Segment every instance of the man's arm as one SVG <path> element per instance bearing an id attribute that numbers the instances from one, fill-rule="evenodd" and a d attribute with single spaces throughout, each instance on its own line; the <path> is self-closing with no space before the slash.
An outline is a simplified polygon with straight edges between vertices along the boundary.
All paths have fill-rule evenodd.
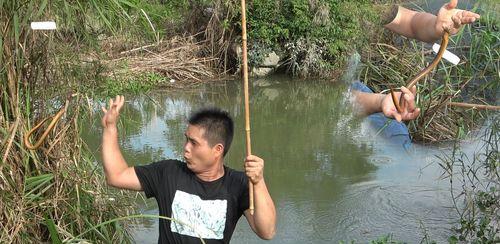
<path id="1" fill-rule="evenodd" d="M 119 112 L 124 103 L 124 96 L 117 96 L 114 102 L 111 98 L 108 109 L 102 108 L 103 112 L 105 113 L 102 119 L 103 133 L 102 147 L 103 165 L 107 184 L 119 188 L 140 191 L 142 188 L 138 178 L 133 167 L 129 167 L 126 162 L 121 153 L 118 142 L 118 133 L 116 125 L 117 119 L 118 121 Z"/>
<path id="2" fill-rule="evenodd" d="M 450 2 L 444 5 L 439 11 L 437 16 L 433 14 L 413 11 L 400 6 L 397 14 L 393 21 L 385 26 L 387 28 L 395 32 L 404 36 L 426 42 L 432 42 L 439 39 L 443 36 L 445 30 L 447 29 L 452 35 L 457 33 L 463 25 L 472 23 L 481 16 L 472 12 L 454 8 L 457 6 L 458 0 L 451 0 Z"/>
<path id="3" fill-rule="evenodd" d="M 411 91 L 405 87 L 401 87 L 401 91 L 404 93 L 403 98 L 406 104 L 402 113 L 399 113 L 395 107 L 392 98 L 391 94 L 385 94 L 371 93 L 356 91 L 352 91 L 354 98 L 354 103 L 357 108 L 360 114 L 366 116 L 375 113 L 379 112 L 383 112 L 386 117 L 393 118 L 400 122 L 410 120 L 417 118 L 420 113 L 420 109 L 416 107 L 415 100 L 416 87 L 414 86 Z M 395 92 L 396 97 L 400 96 L 401 92 Z"/>
<path id="4" fill-rule="evenodd" d="M 382 102 L 384 98 L 387 95 L 375 93 L 370 93 L 359 91 L 353 90 L 352 92 L 354 100 L 355 105 L 358 113 L 361 115 L 365 116 L 382 111 Z"/>
<path id="5" fill-rule="evenodd" d="M 249 209 L 244 212 L 246 218 L 253 231 L 262 239 L 270 240 L 274 237 L 276 230 L 276 210 L 272 199 L 268 191 L 263 175 L 264 161 L 258 157 L 251 155 L 246 158 L 245 163 L 245 168 L 246 174 L 254 185 L 254 213 L 252 216 Z"/>

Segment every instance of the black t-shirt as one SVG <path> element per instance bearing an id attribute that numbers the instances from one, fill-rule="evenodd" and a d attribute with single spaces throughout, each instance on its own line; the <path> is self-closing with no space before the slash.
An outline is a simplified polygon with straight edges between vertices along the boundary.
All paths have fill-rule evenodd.
<path id="1" fill-rule="evenodd" d="M 163 219 L 159 219 L 159 243 L 201 243 L 199 237 L 203 238 L 206 243 L 229 243 L 237 222 L 245 210 L 249 208 L 248 185 L 248 180 L 245 174 L 224 166 L 224 174 L 221 178 L 211 182 L 202 181 L 189 169 L 185 163 L 177 160 L 165 160 L 142 166 L 135 166 L 135 171 L 147 198 L 154 197 L 158 204 L 160 215 L 176 219 L 182 222 L 180 223 Z"/>

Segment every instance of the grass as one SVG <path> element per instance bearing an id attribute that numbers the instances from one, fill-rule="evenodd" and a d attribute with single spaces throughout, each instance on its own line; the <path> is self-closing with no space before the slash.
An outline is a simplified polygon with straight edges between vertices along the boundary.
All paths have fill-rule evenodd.
<path id="1" fill-rule="evenodd" d="M 91 229 L 91 227 L 110 219 L 125 215 L 133 205 L 129 196 L 118 191 L 111 190 L 106 186 L 101 167 L 89 153 L 79 135 L 78 121 L 86 107 L 82 94 L 76 95 L 70 102 L 66 113 L 38 150 L 28 150 L 23 143 L 23 136 L 38 121 L 51 115 L 65 103 L 67 92 L 73 93 L 82 87 L 72 86 L 75 80 L 86 81 L 96 77 L 95 73 L 99 66 L 94 64 L 86 66 L 82 65 L 77 55 L 66 52 L 62 56 L 60 51 L 67 47 L 65 43 L 75 46 L 84 45 L 91 46 L 96 33 L 112 33 L 120 31 L 134 17 L 133 12 L 127 2 L 119 0 L 107 1 L 55 1 L 37 0 L 33 1 L 0 1 L 0 28 L 2 32 L 0 42 L 0 150 L 2 157 L 0 168 L 0 243 L 34 243 L 51 241 L 56 243 L 68 241 L 84 231 L 90 229 L 82 238 L 92 242 L 119 243 L 131 241 L 126 229 L 126 223 L 101 226 Z M 57 31 L 33 31 L 29 29 L 31 20 L 55 19 L 59 26 Z M 122 203 L 118 207 L 111 197 Z M 42 133 L 35 133 L 36 139 Z"/>
<path id="2" fill-rule="evenodd" d="M 197 233 L 196 229 L 193 227 L 176 219 L 168 217 L 156 215 L 139 214 L 137 215 L 132 215 L 121 217 L 115 218 L 101 223 L 91 227 L 91 228 L 86 230 L 77 236 L 67 242 L 70 242 L 81 241 L 80 237 L 83 236 L 89 232 L 93 231 L 101 227 L 111 224 L 113 224 L 119 221 L 134 219 L 141 218 L 146 218 L 161 219 L 171 221 L 189 227 L 194 230 L 194 231 L 198 236 L 202 244 L 206 244 L 204 240 L 199 233 Z"/>
<path id="3" fill-rule="evenodd" d="M 439 156 L 439 164 L 443 170 L 442 178 L 450 181 L 450 191 L 453 201 L 452 207 L 456 212 L 459 219 L 454 230 L 454 235 L 450 236 L 449 241 L 451 243 L 465 242 L 470 243 L 497 243 L 500 241 L 499 228 L 500 219 L 498 215 L 500 208 L 499 194 L 500 190 L 500 155 L 498 150 L 500 135 L 500 121 L 497 115 L 491 119 L 490 123 L 482 136 L 482 140 L 477 148 L 471 155 L 464 152 L 461 149 L 460 140 L 455 142 L 452 154 Z"/>
<path id="4" fill-rule="evenodd" d="M 104 82 L 101 84 L 99 89 L 101 92 L 100 96 L 105 97 L 114 97 L 121 94 L 137 94 L 141 93 L 146 92 L 162 83 L 166 83 L 166 78 L 155 73 L 145 73 L 130 77 L 125 77 L 123 76 L 118 78 L 112 77 L 108 77 L 104 78 Z"/>
<path id="5" fill-rule="evenodd" d="M 167 22 L 173 24 L 179 13 L 172 9 L 185 9 L 187 3 L 180 1 L 161 5 L 139 0 L 86 1 L 46 0 L 28 1 L 0 1 L 0 109 L 0 152 L 2 156 L 0 167 L 0 243 L 77 242 L 124 243 L 132 242 L 127 229 L 128 222 L 136 218 L 153 216 L 130 216 L 129 212 L 135 208 L 135 202 L 131 195 L 125 192 L 108 188 L 100 165 L 80 137 L 80 120 L 92 112 L 88 96 L 106 97 L 121 93 L 138 93 L 169 82 L 169 78 L 181 79 L 199 71 L 208 73 L 188 57 L 178 65 L 190 64 L 189 68 L 168 69 L 172 66 L 160 66 L 155 69 L 145 69 L 133 76 L 106 75 L 109 66 L 100 60 L 114 56 L 108 50 L 120 52 L 130 50 L 133 45 L 154 42 L 157 47 L 165 47 L 161 39 L 168 34 L 161 26 Z M 69 104 L 64 115 L 40 147 L 29 151 L 23 143 L 23 137 L 37 122 L 54 114 L 65 102 Z M 55 20 L 58 26 L 57 31 L 35 31 L 28 29 L 32 20 Z M 163 50 L 174 55 L 182 55 L 182 48 L 195 50 L 192 44 Z M 130 69 L 146 66 L 131 62 Z M 33 141 L 43 133 L 43 129 L 32 136 Z M 111 48 L 103 44 L 123 44 Z M 107 40 L 118 40 L 113 43 Z"/>

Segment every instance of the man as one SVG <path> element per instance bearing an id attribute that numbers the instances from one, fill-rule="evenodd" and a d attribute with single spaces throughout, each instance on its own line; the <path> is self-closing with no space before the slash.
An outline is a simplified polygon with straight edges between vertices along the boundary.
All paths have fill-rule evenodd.
<path id="1" fill-rule="evenodd" d="M 109 185 L 119 188 L 140 191 L 144 191 L 147 197 L 154 197 L 159 205 L 159 215 L 174 218 L 178 221 L 159 220 L 159 243 L 201 243 L 199 238 L 203 238 L 206 243 L 229 243 L 238 219 L 244 214 L 253 231 L 262 239 L 271 239 L 275 235 L 276 213 L 273 201 L 267 189 L 263 174 L 264 160 L 254 155 L 245 158 L 245 173 L 228 168 L 224 164 L 224 157 L 228 151 L 232 142 L 234 125 L 232 120 L 226 112 L 214 108 L 201 110 L 191 115 L 185 134 L 186 141 L 184 147 L 184 162 L 176 160 L 166 160 L 142 166 L 129 167 L 121 154 L 118 142 L 118 134 L 116 125 L 124 100 L 124 96 L 117 96 L 114 100 L 110 100 L 109 109 L 102 108 L 105 114 L 102 119 L 103 133 L 102 150 L 106 180 Z M 250 215 L 249 204 L 248 178 L 254 186 L 254 214 Z"/>
<path id="2" fill-rule="evenodd" d="M 460 29 L 463 25 L 472 23 L 481 17 L 477 14 L 466 10 L 455 9 L 458 3 L 458 0 L 451 0 L 450 2 L 442 6 L 437 15 L 413 11 L 397 5 L 392 5 L 385 8 L 381 11 L 382 21 L 383 27 L 409 38 L 413 38 L 421 41 L 432 42 L 440 39 L 447 29 L 451 35 L 458 33 Z M 369 116 L 369 120 L 377 129 L 384 128 L 383 135 L 397 143 L 401 143 L 406 149 L 411 143 L 408 131 L 405 125 L 400 121 L 405 121 L 412 120 L 418 117 L 420 109 L 416 107 L 415 102 L 416 87 L 401 87 L 401 92 L 395 93 L 398 98 L 403 91 L 406 105 L 402 113 L 398 112 L 394 105 L 390 94 L 373 94 L 369 88 L 358 82 L 352 85 L 355 104 L 358 105 L 360 113 Z M 395 119 L 397 122 L 386 123 L 384 116 Z"/>

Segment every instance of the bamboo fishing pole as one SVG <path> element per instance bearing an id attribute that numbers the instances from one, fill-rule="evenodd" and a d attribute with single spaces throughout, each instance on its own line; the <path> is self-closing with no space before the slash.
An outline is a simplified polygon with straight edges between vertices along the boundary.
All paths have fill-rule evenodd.
<path id="1" fill-rule="evenodd" d="M 246 21 L 246 9 L 245 4 L 246 6 L 245 0 L 241 0 L 242 36 L 242 52 L 243 78 L 244 94 L 245 116 L 245 121 L 246 143 L 246 154 L 247 156 L 251 155 L 250 125 L 249 99 L 248 82 L 248 74 L 247 51 L 247 44 Z M 253 184 L 249 178 L 249 204 L 250 214 L 253 215 L 254 211 L 254 193 L 253 195 L 254 189 Z"/>

